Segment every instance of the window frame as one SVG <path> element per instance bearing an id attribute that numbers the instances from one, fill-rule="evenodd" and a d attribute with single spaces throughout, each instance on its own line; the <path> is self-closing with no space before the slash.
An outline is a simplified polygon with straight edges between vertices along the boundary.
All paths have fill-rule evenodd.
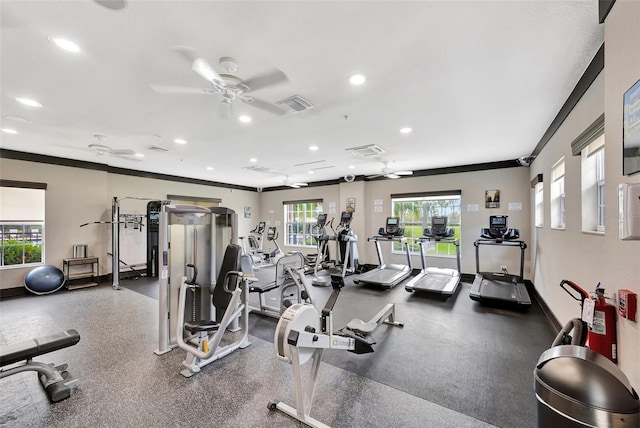
<path id="1" fill-rule="evenodd" d="M 31 218 L 14 218 L 0 219 L 0 270 L 4 270 L 45 265 L 45 219 L 46 183 L 25 182 L 0 179 L 0 188 L 14 188 L 28 190 L 42 190 L 42 211 L 30 214 Z M 10 206 L 21 203 L 30 198 L 16 197 L 6 198 L 8 194 L 0 199 L 0 203 L 6 203 Z M 18 258 L 21 262 L 6 264 L 7 257 Z M 17 254 L 12 250 L 7 255 L 7 249 L 13 249 L 21 247 Z M 36 255 L 39 260 L 31 260 Z M 33 230 L 37 230 L 34 237 Z"/>
<path id="2" fill-rule="evenodd" d="M 405 228 L 405 232 L 404 236 L 409 239 L 409 250 L 411 255 L 420 255 L 419 243 L 415 242 L 415 238 L 422 237 L 424 228 L 431 226 L 431 217 L 435 215 L 447 215 L 448 219 L 448 226 L 454 229 L 455 233 L 454 238 L 460 242 L 461 232 L 462 226 L 461 222 L 462 212 L 461 191 L 449 191 L 447 192 L 426 192 L 421 194 L 409 195 L 391 195 L 391 209 L 394 216 L 400 217 L 400 222 Z M 456 258 L 456 247 L 453 243 L 433 242 L 433 246 L 427 249 L 425 255 L 431 257 Z M 413 221 L 407 222 L 404 215 L 397 210 L 396 204 L 407 203 L 416 203 L 423 202 L 419 213 L 419 219 Z M 446 206 L 436 207 L 434 211 L 430 212 L 427 202 L 440 201 L 451 201 L 456 200 L 457 210 L 458 221 L 447 211 L 453 207 Z M 392 254 L 406 254 L 400 242 L 394 242 L 392 249 Z M 415 226 L 419 226 L 419 235 L 414 236 Z M 417 209 L 413 214 L 418 213 Z"/>
<path id="3" fill-rule="evenodd" d="M 581 199 L 582 219 L 581 232 L 591 234 L 605 234 L 606 200 L 605 172 L 606 164 L 605 145 L 604 132 L 595 138 L 586 146 L 580 151 L 581 163 Z"/>
<path id="4" fill-rule="evenodd" d="M 558 230 L 566 230 L 566 205 L 565 182 L 565 172 L 566 164 L 564 156 L 552 167 L 551 200 L 551 228 Z"/>
<path id="5" fill-rule="evenodd" d="M 317 221 L 318 214 L 323 212 L 323 205 L 324 203 L 322 199 L 307 200 L 283 201 L 284 230 L 283 243 L 286 246 L 301 248 L 316 248 L 317 244 L 313 235 L 314 231 L 313 229 Z M 299 221 L 291 221 L 296 219 L 291 217 L 291 211 L 292 209 L 295 217 L 295 213 L 304 213 L 304 218 Z"/>

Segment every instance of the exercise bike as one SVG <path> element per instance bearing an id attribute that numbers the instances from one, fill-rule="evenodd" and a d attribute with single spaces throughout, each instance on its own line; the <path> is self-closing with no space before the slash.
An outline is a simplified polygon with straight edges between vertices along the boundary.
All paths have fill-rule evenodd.
<path id="1" fill-rule="evenodd" d="M 369 321 L 365 322 L 359 319 L 353 319 L 343 328 L 333 333 L 332 311 L 341 290 L 344 286 L 344 276 L 332 275 L 331 280 L 333 290 L 320 315 L 312 304 L 294 304 L 285 311 L 278 322 L 275 333 L 274 342 L 277 359 L 293 365 L 296 408 L 282 402 L 271 401 L 267 407 L 271 410 L 279 410 L 309 426 L 317 428 L 328 428 L 328 426 L 310 416 L 317 378 L 324 349 L 341 349 L 358 354 L 374 352 L 372 335 L 381 324 L 388 324 L 393 326 L 404 327 L 403 323 L 395 321 L 395 307 L 393 303 L 388 304 Z M 313 360 L 311 370 L 310 381 L 305 390 L 302 381 L 301 366 L 309 360 Z"/>

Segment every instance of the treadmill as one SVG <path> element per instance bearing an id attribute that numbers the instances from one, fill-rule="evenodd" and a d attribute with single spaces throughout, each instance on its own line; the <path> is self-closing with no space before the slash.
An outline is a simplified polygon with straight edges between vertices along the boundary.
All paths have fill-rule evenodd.
<path id="1" fill-rule="evenodd" d="M 460 259 L 459 240 L 454 238 L 454 230 L 447 227 L 448 218 L 445 216 L 433 216 L 432 221 L 431 228 L 425 228 L 423 232 L 423 237 L 416 239 L 419 244 L 422 264 L 422 270 L 404 286 L 408 292 L 425 292 L 439 294 L 448 297 L 455 293 L 460 282 Z M 439 243 L 450 243 L 455 245 L 456 251 L 457 269 L 431 267 L 427 267 L 426 258 L 425 244 L 432 241 Z"/>
<path id="2" fill-rule="evenodd" d="M 384 288 L 389 288 L 393 287 L 408 277 L 412 271 L 411 259 L 408 244 L 408 240 L 404 236 L 404 229 L 399 226 L 399 217 L 388 217 L 384 228 L 379 229 L 378 235 L 368 238 L 368 241 L 374 241 L 380 266 L 362 274 L 357 279 L 353 279 L 355 284 L 362 283 L 375 285 Z M 401 242 L 407 257 L 407 265 L 401 264 L 389 264 L 384 262 L 380 247 L 381 241 L 388 242 Z"/>
<path id="3" fill-rule="evenodd" d="M 471 299 L 482 302 L 503 302 L 525 308 L 531 306 L 531 300 L 523 280 L 524 263 L 526 243 L 518 239 L 520 230 L 508 228 L 508 216 L 490 216 L 490 227 L 481 230 L 481 237 L 474 242 L 476 257 L 476 275 L 469 294 Z M 479 248 L 486 245 L 493 246 L 502 246 L 519 247 L 521 252 L 520 261 L 520 270 L 518 276 L 509 274 L 505 271 L 501 273 L 487 272 L 480 272 L 479 261 Z"/>

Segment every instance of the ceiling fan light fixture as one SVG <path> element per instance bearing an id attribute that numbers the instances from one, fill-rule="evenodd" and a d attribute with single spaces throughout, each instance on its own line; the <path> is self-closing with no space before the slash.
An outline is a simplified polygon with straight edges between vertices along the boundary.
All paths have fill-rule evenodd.
<path id="1" fill-rule="evenodd" d="M 239 68 L 237 61 L 233 58 L 229 57 L 222 57 L 219 61 L 220 66 L 224 71 L 228 73 L 232 73 L 236 72 Z"/>

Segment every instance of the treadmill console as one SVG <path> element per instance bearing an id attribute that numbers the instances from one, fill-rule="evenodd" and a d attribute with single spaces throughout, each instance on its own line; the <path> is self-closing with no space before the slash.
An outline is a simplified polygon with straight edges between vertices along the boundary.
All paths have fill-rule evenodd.
<path id="1" fill-rule="evenodd" d="M 385 237 L 404 236 L 404 228 L 401 228 L 399 222 L 399 217 L 388 217 L 386 221 L 385 227 L 379 229 L 379 235 Z"/>
<path id="2" fill-rule="evenodd" d="M 494 216 L 490 216 L 490 227 L 481 230 L 481 237 L 489 239 L 502 240 L 513 240 L 519 238 L 519 229 L 510 229 L 508 226 L 508 216 L 500 215 L 496 215 Z"/>
<path id="3" fill-rule="evenodd" d="M 425 228 L 423 232 L 423 236 L 434 238 L 437 240 L 454 236 L 454 230 L 451 228 L 447 228 L 448 217 L 444 216 L 432 216 L 431 228 Z"/>

